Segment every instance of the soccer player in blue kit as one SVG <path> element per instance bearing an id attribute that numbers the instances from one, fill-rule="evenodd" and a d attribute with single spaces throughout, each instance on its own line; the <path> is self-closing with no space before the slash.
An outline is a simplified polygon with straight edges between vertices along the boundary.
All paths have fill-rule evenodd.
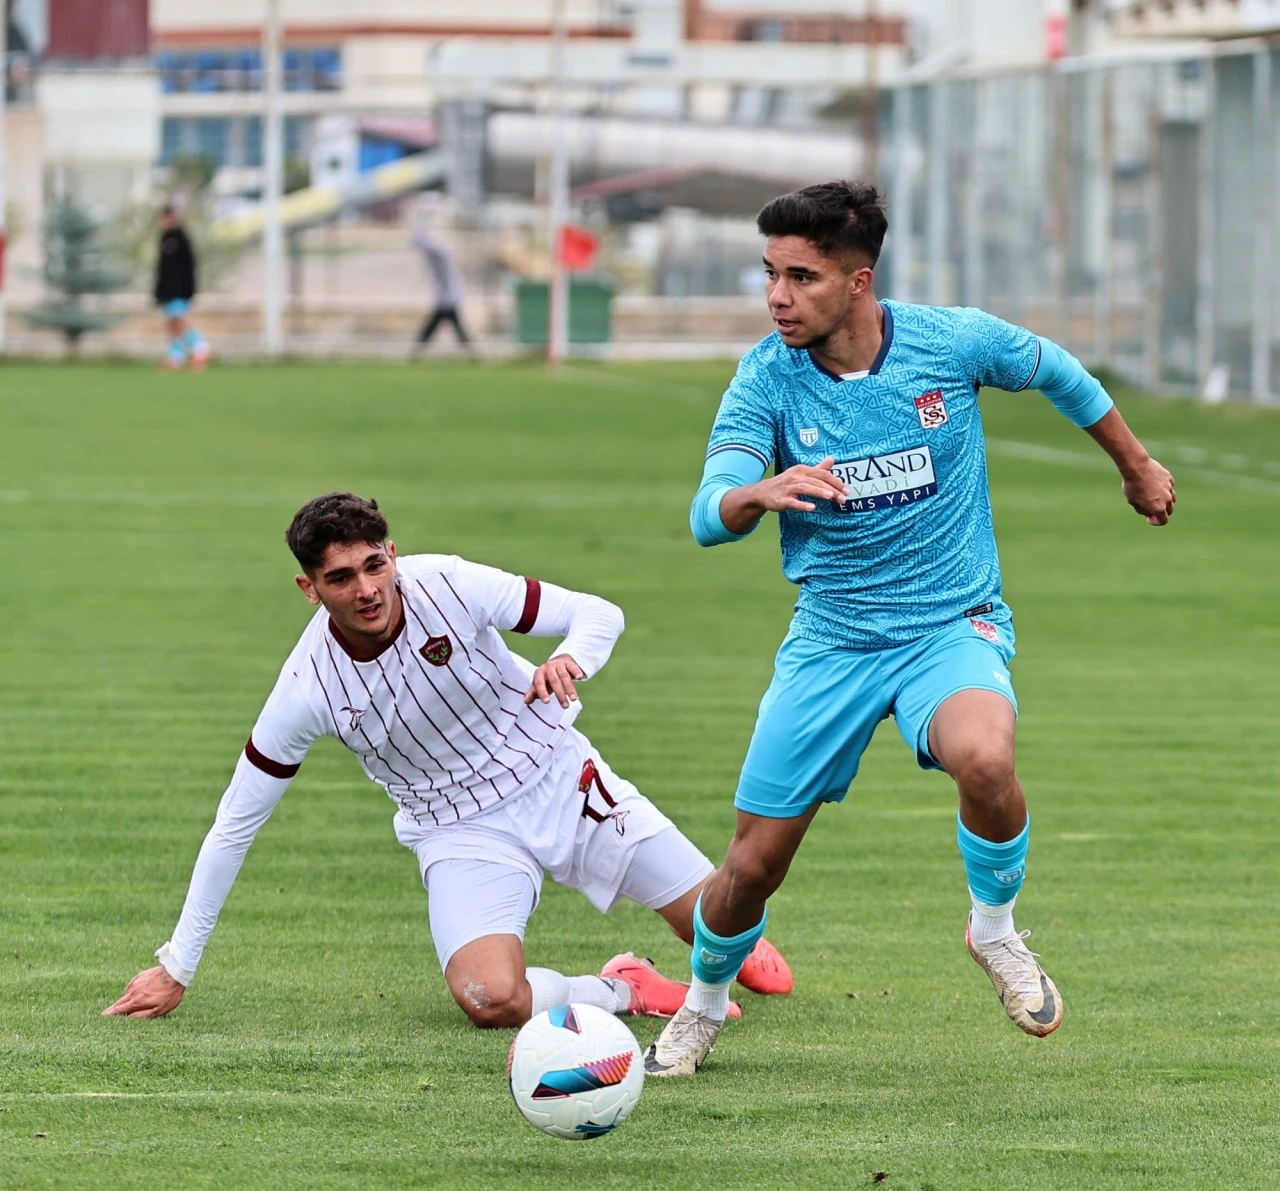
<path id="1" fill-rule="evenodd" d="M 1176 501 L 1173 478 L 1137 441 L 1099 382 L 1060 346 L 978 310 L 878 301 L 873 291 L 874 271 L 887 228 L 884 204 L 874 187 L 833 181 L 781 196 L 760 211 L 768 302 L 777 330 L 745 355 L 720 405 L 690 522 L 704 547 L 751 534 L 767 512 L 779 513 L 784 574 L 801 588 L 791 627 L 776 657 L 774 678 L 763 699 L 736 793 L 737 827 L 721 868 L 708 880 L 695 909 L 691 985 L 685 1004 L 646 1054 L 646 1071 L 655 1076 L 692 1075 L 707 1056 L 726 1017 L 730 982 L 764 930 L 767 900 L 779 886 L 819 806 L 844 798 L 877 723 L 891 715 L 922 768 L 945 770 L 959 789 L 958 837 L 972 903 L 965 936 L 972 956 L 986 970 L 1011 1020 L 1030 1035 L 1049 1035 L 1062 1021 L 1062 998 L 1014 926 L 1012 911 L 1025 871 L 1030 822 L 1014 766 L 1016 702 L 1007 666 L 1015 653 L 1011 612 L 1002 599 L 978 398 L 980 387 L 1042 391 L 1062 414 L 1089 434 L 1118 466 L 1125 498 L 1152 526 L 1168 523 Z"/>

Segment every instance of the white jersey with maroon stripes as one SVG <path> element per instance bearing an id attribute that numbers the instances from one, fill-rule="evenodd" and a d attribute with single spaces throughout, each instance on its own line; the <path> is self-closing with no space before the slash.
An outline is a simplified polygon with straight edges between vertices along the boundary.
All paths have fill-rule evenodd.
<path id="1" fill-rule="evenodd" d="M 318 737 L 334 736 L 356 754 L 366 774 L 385 789 L 405 817 L 422 827 L 456 822 L 505 801 L 537 781 L 581 706 L 524 701 L 535 667 L 509 650 L 498 629 L 557 631 L 567 624 L 539 625 L 543 601 L 541 584 L 452 556 L 418 555 L 396 560 L 404 622 L 377 657 L 363 662 L 352 657 L 328 613 L 320 608 L 287 661 L 245 747 L 246 759 L 274 778 L 291 778 Z M 619 623 L 607 641 L 582 642 L 572 656 L 588 674 L 604 661 L 621 627 Z"/>

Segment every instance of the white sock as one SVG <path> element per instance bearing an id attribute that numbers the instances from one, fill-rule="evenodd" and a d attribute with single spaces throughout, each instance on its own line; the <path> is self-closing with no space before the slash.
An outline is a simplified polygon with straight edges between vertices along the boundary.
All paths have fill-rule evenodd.
<path id="1" fill-rule="evenodd" d="M 624 980 L 588 975 L 568 978 L 572 1002 L 595 1005 L 615 1014 L 625 1014 L 631 1005 L 631 990 Z"/>
<path id="2" fill-rule="evenodd" d="M 729 991 L 732 980 L 721 983 L 706 983 L 693 976 L 685 1001 L 685 1006 L 696 1012 L 722 1022 L 727 1017 L 730 999 Z"/>
<path id="3" fill-rule="evenodd" d="M 630 1006 L 631 990 L 623 981 L 592 976 L 567 977 L 556 971 L 544 968 L 527 968 L 526 977 L 532 991 L 532 1016 L 558 1005 L 574 1003 L 595 1005 L 611 1013 L 624 1013 Z"/>
<path id="4" fill-rule="evenodd" d="M 532 990 L 532 1002 L 531 1015 L 534 1016 L 553 1007 L 570 1003 L 572 999 L 569 980 L 559 972 L 543 968 L 526 968 L 526 978 Z"/>
<path id="5" fill-rule="evenodd" d="M 994 943 L 1014 933 L 1013 909 L 1016 898 L 1004 904 L 996 906 L 981 902 L 971 893 L 973 912 L 970 918 L 970 933 L 975 944 L 982 945 Z"/>

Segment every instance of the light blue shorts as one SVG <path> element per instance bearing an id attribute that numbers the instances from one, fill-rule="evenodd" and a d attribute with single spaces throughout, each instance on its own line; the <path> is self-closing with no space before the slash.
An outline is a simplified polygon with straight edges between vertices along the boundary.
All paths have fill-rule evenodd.
<path id="1" fill-rule="evenodd" d="M 1001 693 L 1018 709 L 1008 666 L 1015 653 L 1013 625 L 966 619 L 950 624 L 911 644 L 883 651 L 861 652 L 823 644 L 789 634 L 778 651 L 773 679 L 763 698 L 735 798 L 737 809 L 763 816 L 785 819 L 801 815 L 816 802 L 839 802 L 844 798 L 877 725 L 891 714 L 922 769 L 940 768 L 927 749 L 930 724 L 941 702 L 961 690 L 984 689 Z"/>
<path id="2" fill-rule="evenodd" d="M 185 299 L 175 299 L 164 303 L 161 307 L 162 314 L 167 318 L 173 318 L 184 317 L 189 313 L 191 305 L 190 301 Z"/>

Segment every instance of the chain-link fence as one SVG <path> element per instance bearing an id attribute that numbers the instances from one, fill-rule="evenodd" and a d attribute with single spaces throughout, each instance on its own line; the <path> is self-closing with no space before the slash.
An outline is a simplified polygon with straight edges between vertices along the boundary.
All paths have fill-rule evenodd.
<path id="1" fill-rule="evenodd" d="M 1094 367 L 1107 367 L 1149 388 L 1183 388 L 1268 402 L 1280 389 L 1280 314 L 1273 290 L 1280 241 L 1275 228 L 1280 101 L 1275 53 L 1251 43 L 1227 44 L 1211 57 L 1198 49 L 1141 61 L 1069 60 L 1050 70 L 932 81 L 894 90 L 881 121 L 883 181 L 892 202 L 891 233 L 882 273 L 882 291 L 898 299 L 980 306 L 1056 339 Z"/>

